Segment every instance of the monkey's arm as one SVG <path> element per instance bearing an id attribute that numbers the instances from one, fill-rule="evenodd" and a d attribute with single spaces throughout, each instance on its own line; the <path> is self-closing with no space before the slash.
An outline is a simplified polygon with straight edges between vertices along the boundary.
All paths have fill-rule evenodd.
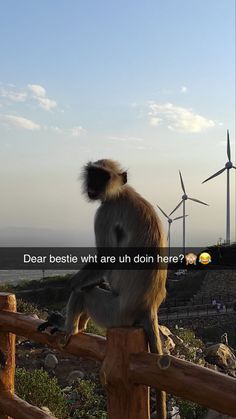
<path id="1" fill-rule="evenodd" d="M 80 271 L 79 271 L 73 276 L 71 282 L 71 286 L 72 290 L 74 289 L 82 291 L 86 291 L 96 286 L 99 286 L 105 283 L 107 284 L 106 278 L 107 274 L 107 271 L 98 269 L 94 269 L 94 264 L 87 263 Z M 91 269 L 92 267 L 93 265 L 93 269 Z"/>

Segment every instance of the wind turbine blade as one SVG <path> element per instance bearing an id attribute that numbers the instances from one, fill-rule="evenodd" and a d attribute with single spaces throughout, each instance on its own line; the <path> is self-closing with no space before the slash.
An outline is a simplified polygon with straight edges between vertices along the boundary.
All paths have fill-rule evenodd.
<path id="1" fill-rule="evenodd" d="M 186 194 L 186 192 L 183 180 L 182 175 L 180 171 L 179 169 L 179 171 L 180 179 L 183 192 Z"/>
<path id="2" fill-rule="evenodd" d="M 169 215 L 169 216 L 173 214 L 181 205 L 183 201 L 183 199 L 175 208 Z"/>
<path id="3" fill-rule="evenodd" d="M 157 206 L 159 209 L 167 219 L 169 219 L 168 215 L 161 209 L 161 206 L 160 208 L 157 204 Z"/>
<path id="4" fill-rule="evenodd" d="M 174 217 L 173 221 L 180 219 L 183 219 L 184 217 L 185 216 L 180 216 L 175 218 Z M 188 215 L 185 215 L 186 218 Z"/>
<path id="5" fill-rule="evenodd" d="M 224 172 L 226 170 L 225 166 L 224 168 L 220 170 L 208 178 L 201 183 L 204 183 L 217 176 Z"/>
<path id="6" fill-rule="evenodd" d="M 236 168 L 235 166 L 232 166 L 235 170 Z"/>
<path id="7" fill-rule="evenodd" d="M 206 203 L 197 199 L 192 198 L 188 198 L 188 199 L 193 201 L 204 205 L 208 206 L 210 205 Z"/>
<path id="8" fill-rule="evenodd" d="M 227 130 L 227 153 L 229 161 L 231 161 L 231 156 L 230 141 L 229 134 L 229 130 Z"/>

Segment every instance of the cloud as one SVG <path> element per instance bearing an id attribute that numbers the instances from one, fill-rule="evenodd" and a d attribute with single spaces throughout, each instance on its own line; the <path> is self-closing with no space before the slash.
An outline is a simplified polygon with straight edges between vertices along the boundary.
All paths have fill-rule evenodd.
<path id="1" fill-rule="evenodd" d="M 0 96 L 9 100 L 16 102 L 25 102 L 29 95 L 29 90 L 33 97 L 38 103 L 41 108 L 47 111 L 49 111 L 56 107 L 57 107 L 57 105 L 56 101 L 47 97 L 46 90 L 43 86 L 36 84 L 28 84 L 28 92 L 27 90 L 23 91 L 18 91 L 16 90 L 14 85 L 10 85 L 10 89 L 8 88 L 0 87 Z"/>
<path id="2" fill-rule="evenodd" d="M 4 122 L 13 127 L 27 130 L 34 131 L 39 130 L 41 126 L 32 121 L 26 118 L 13 115 L 8 115 L 10 114 L 5 115 L 1 114 L 3 115 L 0 115 L 0 119 Z"/>
<path id="3" fill-rule="evenodd" d="M 113 141 L 130 142 L 141 142 L 145 139 L 139 137 L 129 136 L 111 136 L 109 137 L 108 138 L 108 139 Z"/>
<path id="4" fill-rule="evenodd" d="M 33 94 L 33 98 L 38 102 L 40 107 L 45 110 L 48 111 L 52 110 L 53 108 L 57 107 L 57 103 L 55 100 L 48 98 L 46 94 L 46 90 L 43 86 L 36 84 L 28 84 L 28 88 L 31 92 Z"/>
<path id="5" fill-rule="evenodd" d="M 54 108 L 58 106 L 57 105 L 56 101 L 45 97 L 46 98 L 42 97 L 38 97 L 37 99 L 39 103 L 39 106 L 44 109 L 44 110 L 49 111 Z"/>
<path id="6" fill-rule="evenodd" d="M 51 126 L 50 129 L 52 132 L 60 134 L 63 134 L 64 131 L 60 128 L 57 126 Z"/>
<path id="7" fill-rule="evenodd" d="M 35 96 L 40 97 L 45 97 L 46 95 L 46 89 L 40 85 L 34 84 L 28 84 L 28 87 L 31 92 L 35 94 Z"/>
<path id="8" fill-rule="evenodd" d="M 4 89 L 6 88 L 1 88 L 0 91 L 0 96 L 4 98 L 8 99 L 15 102 L 23 102 L 25 101 L 27 97 L 27 93 L 23 91 L 17 91 L 12 89 L 10 90 Z"/>
<path id="9" fill-rule="evenodd" d="M 180 91 L 182 93 L 187 93 L 188 89 L 186 86 L 181 86 Z"/>
<path id="10" fill-rule="evenodd" d="M 208 119 L 205 117 L 196 113 L 190 108 L 186 108 L 174 105 L 170 103 L 162 104 L 158 104 L 154 102 L 149 102 L 148 106 L 149 110 L 148 117 L 149 115 L 150 125 L 157 126 L 161 124 L 166 124 L 169 130 L 178 132 L 195 133 L 201 132 L 216 125 L 215 121 Z"/>
<path id="11" fill-rule="evenodd" d="M 74 137 L 80 137 L 84 135 L 86 135 L 87 131 L 86 129 L 85 129 L 81 126 L 76 126 L 72 128 L 71 128 L 70 132 L 73 138 Z"/>

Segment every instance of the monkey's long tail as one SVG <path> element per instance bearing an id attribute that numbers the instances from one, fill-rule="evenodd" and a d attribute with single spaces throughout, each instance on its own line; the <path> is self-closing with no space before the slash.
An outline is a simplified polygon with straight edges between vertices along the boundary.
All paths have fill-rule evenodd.
<path id="1" fill-rule="evenodd" d="M 157 316 L 154 320 L 150 321 L 149 325 L 144 326 L 145 331 L 147 335 L 148 340 L 151 353 L 155 353 L 159 355 L 163 354 L 160 336 L 160 332 L 159 332 Z M 166 410 L 166 393 L 163 391 L 156 389 L 156 401 L 157 419 L 166 419 L 167 415 Z"/>

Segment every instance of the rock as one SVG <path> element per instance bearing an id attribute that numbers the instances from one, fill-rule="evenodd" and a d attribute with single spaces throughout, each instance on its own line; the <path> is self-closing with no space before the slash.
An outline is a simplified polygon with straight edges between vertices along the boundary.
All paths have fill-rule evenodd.
<path id="1" fill-rule="evenodd" d="M 171 350 L 172 350 L 175 348 L 175 344 L 173 339 L 174 337 L 174 336 L 170 330 L 165 326 L 159 324 L 160 336 L 163 348 L 163 353 L 165 354 L 169 354 Z"/>
<path id="2" fill-rule="evenodd" d="M 169 414 L 168 418 L 169 417 L 173 419 L 181 419 L 181 417 L 179 413 L 179 408 L 177 406 L 173 406 L 171 411 L 167 413 Z"/>
<path id="3" fill-rule="evenodd" d="M 57 418 L 55 417 L 47 406 L 42 406 L 41 409 L 42 411 L 48 415 L 49 415 L 50 418 L 55 419 Z"/>
<path id="4" fill-rule="evenodd" d="M 58 363 L 58 361 L 57 357 L 53 354 L 49 353 L 49 355 L 48 353 L 44 360 L 44 365 L 45 369 L 53 370 L 57 367 Z"/>
<path id="5" fill-rule="evenodd" d="M 236 358 L 232 351 L 225 344 L 219 343 L 221 344 L 216 344 L 209 347 L 205 349 L 205 359 L 208 363 L 217 365 L 221 368 L 233 370 L 236 370 Z"/>
<path id="6" fill-rule="evenodd" d="M 62 391 L 64 393 L 68 393 L 72 391 L 72 387 L 71 386 L 67 386 L 63 388 Z"/>
<path id="7" fill-rule="evenodd" d="M 206 367 L 214 371 L 219 372 L 219 367 L 218 369 L 217 365 L 210 364 L 206 362 L 205 364 L 205 368 Z"/>
<path id="8" fill-rule="evenodd" d="M 81 371 L 79 370 L 75 370 L 73 371 L 68 375 L 67 380 L 68 384 L 71 386 L 74 381 L 83 379 L 84 377 L 84 373 Z"/>

